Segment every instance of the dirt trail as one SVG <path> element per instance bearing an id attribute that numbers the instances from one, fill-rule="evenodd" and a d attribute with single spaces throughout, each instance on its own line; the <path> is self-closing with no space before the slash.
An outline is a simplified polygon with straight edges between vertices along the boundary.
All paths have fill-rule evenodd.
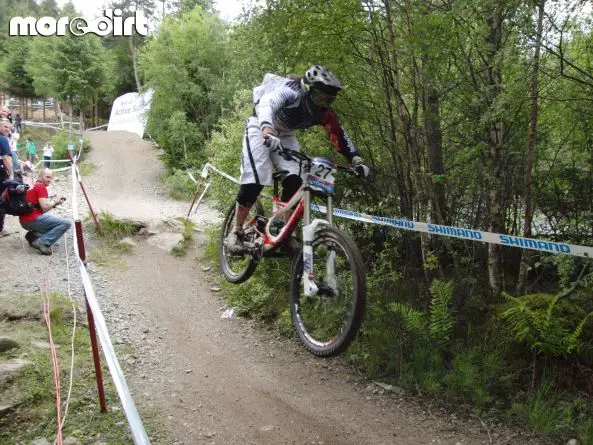
<path id="1" fill-rule="evenodd" d="M 186 257 L 177 258 L 145 241 L 140 241 L 132 254 L 125 258 L 126 268 L 100 269 L 90 264 L 91 273 L 115 345 L 132 345 L 135 351 L 120 357 L 141 415 L 155 412 L 169 432 L 152 436 L 152 442 L 161 444 L 276 445 L 285 444 L 388 445 L 435 444 L 450 445 L 525 444 L 544 443 L 497 426 L 485 425 L 474 419 L 463 419 L 408 396 L 385 393 L 376 385 L 363 379 L 345 366 L 343 359 L 317 359 L 306 353 L 292 340 L 280 338 L 245 319 L 221 320 L 225 308 L 221 296 L 211 290 L 222 278 L 215 272 L 202 272 L 205 239 L 199 239 Z M 162 170 L 156 151 L 151 145 L 131 134 L 90 132 L 93 148 L 89 159 L 98 166 L 97 172 L 84 180 L 95 207 L 109 210 L 117 216 L 144 219 L 184 215 L 189 204 L 170 201 L 160 196 L 157 178 Z M 195 220 L 200 224 L 216 219 L 216 214 L 204 208 Z"/>

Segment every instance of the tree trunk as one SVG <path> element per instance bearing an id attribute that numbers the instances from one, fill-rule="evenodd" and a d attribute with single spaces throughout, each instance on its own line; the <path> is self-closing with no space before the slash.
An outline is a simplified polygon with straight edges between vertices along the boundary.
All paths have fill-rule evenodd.
<path id="1" fill-rule="evenodd" d="M 63 115 L 60 104 L 55 98 L 54 100 L 54 112 L 56 116 L 57 119 L 59 115 L 59 120 L 61 124 L 61 125 L 62 130 L 64 126 L 63 119 Z"/>
<path id="2" fill-rule="evenodd" d="M 543 23 L 545 0 L 538 0 L 537 6 L 538 10 L 537 30 L 531 82 L 531 102 L 530 127 L 528 136 L 527 155 L 524 180 L 525 196 L 524 204 L 523 237 L 532 237 L 533 203 L 533 188 L 532 184 L 533 156 L 536 145 L 537 139 L 538 101 L 539 96 L 538 91 L 538 76 L 540 57 L 540 53 L 543 30 Z M 518 295 L 522 295 L 525 291 L 530 261 L 532 254 L 531 250 L 523 249 L 522 254 L 516 290 Z"/>
<path id="3" fill-rule="evenodd" d="M 488 203 L 489 231 L 497 233 L 504 233 L 505 229 L 504 189 L 503 140 L 503 122 L 498 119 L 489 124 L 489 151 L 488 155 L 489 183 L 489 199 Z M 502 91 L 502 74 L 500 64 L 500 52 L 502 48 L 502 33 L 503 19 L 501 10 L 502 6 L 498 4 L 491 4 L 491 9 L 486 11 L 486 21 L 488 28 L 488 33 L 485 38 L 485 60 L 486 64 L 485 79 L 486 92 L 489 107 L 493 106 Z M 497 301 L 504 286 L 504 281 L 502 261 L 502 249 L 500 245 L 494 244 L 488 244 L 488 269 L 490 289 L 493 303 Z"/>
<path id="4" fill-rule="evenodd" d="M 377 48 L 382 64 L 381 74 L 382 74 L 383 87 L 385 94 L 385 102 L 387 110 L 389 129 L 389 136 L 386 142 L 393 161 L 400 202 L 400 214 L 409 219 L 413 219 L 413 210 L 405 180 L 403 169 L 403 161 L 398 151 L 397 140 L 397 125 L 396 118 L 393 107 L 393 102 L 392 92 L 393 78 L 391 70 L 389 66 L 389 62 L 385 60 L 384 53 L 381 48 Z"/>
<path id="5" fill-rule="evenodd" d="M 72 133 L 73 113 L 73 106 L 71 101 L 68 102 L 69 108 L 69 122 L 68 143 L 72 143 Z"/>
<path id="6" fill-rule="evenodd" d="M 442 152 L 442 140 L 440 110 L 440 98 L 438 92 L 428 84 L 431 83 L 426 79 L 425 84 L 425 128 L 427 143 L 427 154 L 429 171 L 432 176 L 444 174 L 444 168 Z M 431 179 L 430 181 L 432 204 L 431 211 L 433 220 L 439 224 L 448 224 L 447 208 L 445 196 L 445 188 L 443 184 L 440 180 L 435 181 Z"/>
<path id="7" fill-rule="evenodd" d="M 491 181 L 489 195 L 488 211 L 490 223 L 489 226 L 489 231 L 496 233 L 505 233 L 503 198 L 504 200 L 504 184 L 502 179 L 503 171 L 502 155 L 503 147 L 503 127 L 502 122 L 492 124 L 491 129 L 490 155 Z M 492 294 L 492 302 L 496 301 L 500 295 L 504 282 L 502 260 L 502 246 L 495 244 L 488 244 L 488 262 L 489 282 Z"/>
<path id="8" fill-rule="evenodd" d="M 132 58 L 134 74 L 135 79 L 138 93 L 142 93 L 142 87 L 139 76 L 138 72 L 137 61 L 137 53 L 133 38 L 133 34 L 129 38 L 129 48 L 132 55 Z"/>
<path id="9" fill-rule="evenodd" d="M 393 79 L 393 93 L 396 99 L 398 115 L 401 123 L 404 136 L 404 143 L 409 164 L 408 173 L 412 198 L 416 194 L 416 214 L 411 216 L 424 220 L 427 209 L 427 198 L 421 163 L 421 154 L 417 136 L 418 132 L 417 115 L 418 101 L 414 102 L 413 113 L 409 111 L 402 97 L 399 58 L 396 42 L 396 32 L 393 20 L 390 0 L 383 0 L 386 13 L 387 25 L 389 36 L 391 63 L 390 63 Z M 427 253 L 427 247 L 428 237 L 422 236 L 415 236 L 411 242 L 411 251 L 415 254 L 417 266 L 421 267 Z M 418 74 L 415 56 L 412 54 L 413 83 L 417 86 Z M 408 21 L 408 32 L 412 35 L 412 29 L 408 11 L 407 1 L 405 5 Z"/>

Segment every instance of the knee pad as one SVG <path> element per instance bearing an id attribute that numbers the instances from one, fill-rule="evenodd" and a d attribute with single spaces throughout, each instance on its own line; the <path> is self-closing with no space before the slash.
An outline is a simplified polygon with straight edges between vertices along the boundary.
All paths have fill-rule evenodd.
<path id="1" fill-rule="evenodd" d="M 286 202 L 291 198 L 302 185 L 302 180 L 300 176 L 292 174 L 294 175 L 289 175 L 284 178 L 282 182 L 282 192 L 281 201 Z"/>
<path id="2" fill-rule="evenodd" d="M 257 198 L 262 190 L 264 186 L 257 184 L 241 184 L 237 196 L 236 201 L 241 205 L 245 207 L 250 207 L 256 202 Z"/>

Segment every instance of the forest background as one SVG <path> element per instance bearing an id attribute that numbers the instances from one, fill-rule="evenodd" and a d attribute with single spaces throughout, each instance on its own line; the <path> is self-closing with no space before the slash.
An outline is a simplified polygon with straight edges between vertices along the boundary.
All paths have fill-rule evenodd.
<path id="1" fill-rule="evenodd" d="M 219 19 L 210 1 L 124 0 L 110 3 L 130 15 L 137 7 L 158 24 L 147 37 L 8 37 L 9 17 L 74 15 L 73 4 L 60 9 L 54 0 L 34 1 L 3 0 L 0 4 L 1 87 L 9 95 L 21 98 L 53 98 L 79 112 L 82 119 L 97 124 L 108 118 L 112 99 L 126 92 L 155 89 L 147 132 L 161 147 L 170 173 L 163 184 L 182 197 L 192 190 L 184 171 L 199 169 L 206 161 L 237 176 L 245 121 L 252 111 L 251 91 L 267 73 L 300 74 L 313 63 L 331 68 L 346 85 L 335 105 L 347 132 L 373 170 L 372 181 L 362 183 L 348 178 L 341 183 L 335 205 L 367 213 L 589 246 L 593 244 L 593 40 L 590 2 L 537 0 L 432 0 L 332 1 L 270 0 L 248 4 L 232 24 Z M 368 273 L 368 309 L 360 337 L 347 353 L 349 361 L 369 376 L 395 381 L 402 387 L 463 406 L 474 415 L 506 415 L 509 420 L 527 423 L 535 432 L 563 439 L 576 436 L 585 445 L 593 445 L 593 274 L 589 260 L 482 243 L 406 232 L 387 227 L 340 221 L 362 250 Z M 284 296 L 288 280 L 288 265 L 268 261 L 250 282 L 230 290 L 230 300 L 242 314 L 259 319 L 289 336 L 290 322 Z M 307 153 L 340 158 L 330 149 L 321 127 L 297 135 Z M 213 185 L 212 201 L 225 210 L 234 199 L 227 182 Z"/>

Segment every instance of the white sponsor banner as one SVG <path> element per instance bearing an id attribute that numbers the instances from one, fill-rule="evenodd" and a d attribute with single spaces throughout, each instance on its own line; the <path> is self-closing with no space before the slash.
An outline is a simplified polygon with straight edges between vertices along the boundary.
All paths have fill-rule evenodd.
<path id="1" fill-rule="evenodd" d="M 131 132 L 143 137 L 145 127 L 151 103 L 151 99 L 153 94 L 153 89 L 143 93 L 128 93 L 115 99 L 112 108 L 107 131 L 126 131 Z"/>

